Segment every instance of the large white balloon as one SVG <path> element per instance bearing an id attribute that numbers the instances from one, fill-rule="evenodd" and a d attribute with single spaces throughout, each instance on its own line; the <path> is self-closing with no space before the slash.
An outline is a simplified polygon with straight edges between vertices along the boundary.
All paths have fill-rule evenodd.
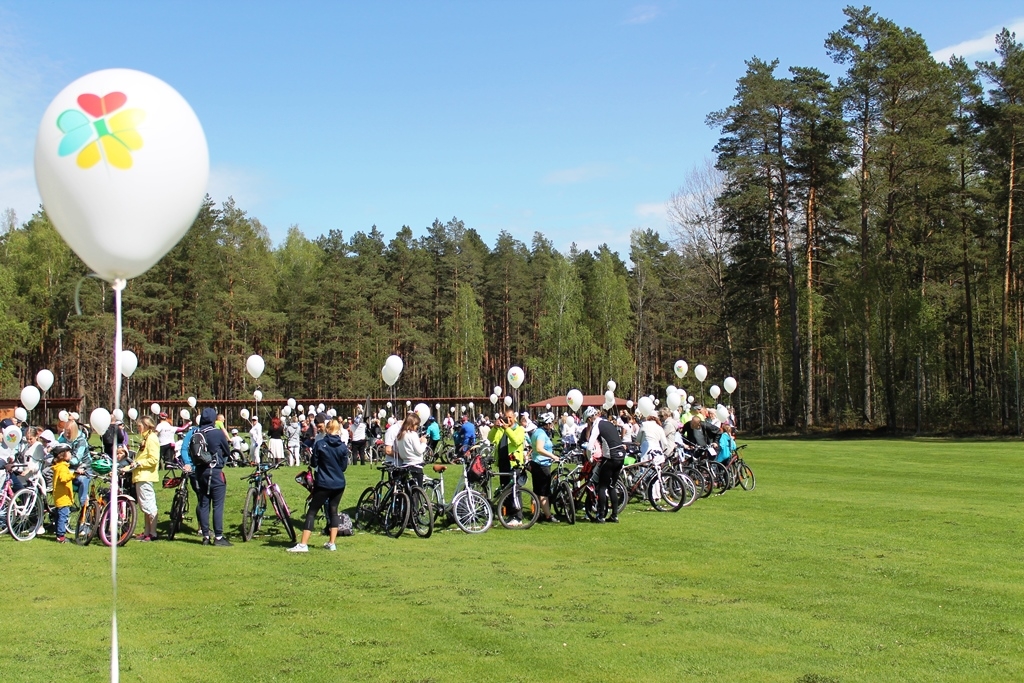
<path id="1" fill-rule="evenodd" d="M 49 369 L 41 369 L 36 375 L 36 384 L 44 393 L 50 389 L 54 382 L 54 375 Z"/>
<path id="2" fill-rule="evenodd" d="M 260 355 L 254 354 L 247 358 L 245 366 L 248 373 L 253 379 L 257 379 L 261 376 L 265 369 L 265 361 Z"/>
<path id="3" fill-rule="evenodd" d="M 188 405 L 192 408 L 195 408 L 197 404 L 197 399 L 193 396 L 189 396 L 187 400 Z"/>
<path id="4" fill-rule="evenodd" d="M 414 412 L 419 416 L 421 423 L 425 423 L 430 416 L 431 412 L 429 406 L 423 403 L 419 403 L 414 407 Z"/>
<path id="5" fill-rule="evenodd" d="M 492 404 L 492 405 L 496 405 L 497 401 L 498 401 L 498 397 L 496 393 L 492 393 L 489 398 L 489 399 Z"/>
<path id="6" fill-rule="evenodd" d="M 736 379 L 730 376 L 725 378 L 723 382 L 723 387 L 727 393 L 731 395 L 735 391 L 737 387 L 737 383 Z"/>
<path id="7" fill-rule="evenodd" d="M 158 416 L 161 411 L 160 409 L 160 405 L 157 403 L 152 403 L 150 409 L 151 413 Z"/>
<path id="8" fill-rule="evenodd" d="M 263 400 L 263 394 L 261 390 L 258 389 L 253 392 L 253 396 L 256 402 Z"/>
<path id="9" fill-rule="evenodd" d="M 716 408 L 716 416 L 720 422 L 724 423 L 728 421 L 730 417 L 728 409 L 722 404 L 718 404 Z"/>
<path id="10" fill-rule="evenodd" d="M 401 374 L 401 373 L 404 368 L 404 363 L 401 357 L 397 355 L 390 355 L 385 362 L 385 367 L 393 370 L 396 377 Z"/>
<path id="11" fill-rule="evenodd" d="M 65 410 L 61 410 L 58 414 L 58 418 L 60 422 L 67 422 L 70 418 L 69 412 Z"/>
<path id="12" fill-rule="evenodd" d="M 567 394 L 566 399 L 568 404 L 573 411 L 578 411 L 582 407 L 583 399 L 582 392 L 577 389 L 572 389 Z"/>
<path id="13" fill-rule="evenodd" d="M 23 406 L 29 411 L 33 410 L 38 403 L 41 397 L 39 389 L 36 386 L 30 385 L 22 388 L 20 395 L 20 399 Z"/>
<path id="14" fill-rule="evenodd" d="M 667 394 L 666 405 L 672 410 L 678 409 L 682 402 L 679 392 L 671 392 Z"/>
<path id="15" fill-rule="evenodd" d="M 525 379 L 525 372 L 520 366 L 512 366 L 507 373 L 507 379 L 509 383 L 513 388 L 518 389 Z"/>
<path id="16" fill-rule="evenodd" d="M 286 405 L 281 409 L 281 413 L 282 417 L 288 417 L 290 416 L 292 411 L 290 407 Z"/>
<path id="17" fill-rule="evenodd" d="M 389 387 L 394 385 L 397 381 L 400 374 L 392 368 L 385 366 L 381 368 L 381 376 L 383 380 Z"/>
<path id="18" fill-rule="evenodd" d="M 317 406 L 317 412 L 325 412 L 326 408 L 324 404 L 320 402 Z"/>
<path id="19" fill-rule="evenodd" d="M 297 404 L 294 398 L 290 398 L 288 399 L 287 400 L 287 407 L 292 410 L 296 409 Z"/>
<path id="20" fill-rule="evenodd" d="M 248 410 L 246 408 L 242 408 L 239 412 L 240 417 L 244 420 L 250 419 L 249 418 L 250 414 Z"/>
<path id="21" fill-rule="evenodd" d="M 138 364 L 138 357 L 132 350 L 122 350 L 120 356 L 120 372 L 126 379 L 131 377 L 137 368 Z"/>
<path id="22" fill-rule="evenodd" d="M 304 409 L 302 404 L 299 404 L 294 408 L 298 411 L 297 412 L 301 413 L 305 410 Z"/>
<path id="23" fill-rule="evenodd" d="M 385 409 L 381 409 L 378 413 L 378 417 L 379 419 L 383 419 L 387 416 L 387 412 Z"/>
<path id="24" fill-rule="evenodd" d="M 507 395 L 504 398 L 504 405 L 508 407 L 512 405 L 513 401 L 512 397 Z"/>
<path id="25" fill-rule="evenodd" d="M 111 414 L 113 419 L 118 422 L 123 421 L 124 415 L 123 411 L 118 408 L 112 411 Z"/>
<path id="26" fill-rule="evenodd" d="M 681 379 L 687 374 L 688 370 L 688 365 L 685 361 L 680 359 L 675 362 L 674 367 L 674 371 L 677 377 Z"/>
<path id="27" fill-rule="evenodd" d="M 15 408 L 14 414 L 14 418 L 21 422 L 26 422 L 28 418 L 28 414 L 26 408 L 19 406 Z"/>
<path id="28" fill-rule="evenodd" d="M 694 374 L 698 381 L 702 383 L 704 382 L 707 376 L 707 368 L 701 364 L 698 364 L 694 369 Z"/>
<path id="29" fill-rule="evenodd" d="M 90 425 L 95 433 L 101 435 L 105 433 L 111 424 L 111 414 L 104 408 L 100 407 L 93 410 L 90 416 Z"/>
<path id="30" fill-rule="evenodd" d="M 609 390 L 605 392 L 604 396 L 606 407 L 610 407 L 608 404 L 614 405 L 615 398 L 613 390 Z"/>
<path id="31" fill-rule="evenodd" d="M 607 383 L 606 387 L 608 391 L 613 392 L 614 392 L 617 387 L 617 385 L 615 381 L 611 380 Z"/>
<path id="32" fill-rule="evenodd" d="M 179 414 L 182 419 L 188 421 L 190 418 L 190 414 L 188 409 L 184 408 L 180 410 Z"/>
<path id="33" fill-rule="evenodd" d="M 492 393 L 499 398 L 502 394 L 503 390 L 501 386 L 495 386 Z"/>
<path id="34" fill-rule="evenodd" d="M 653 400 L 648 396 L 640 398 L 638 402 L 638 409 L 642 416 L 646 418 L 655 413 L 655 405 Z"/>
<path id="35" fill-rule="evenodd" d="M 709 393 L 713 399 L 717 399 L 721 392 L 721 389 L 716 385 L 712 385 L 709 389 Z"/>
<path id="36" fill-rule="evenodd" d="M 137 409 L 135 408 L 130 408 L 128 411 L 128 417 L 133 421 L 137 419 L 139 414 Z"/>
<path id="37" fill-rule="evenodd" d="M 627 409 L 632 409 L 634 405 L 634 402 L 631 400 L 627 400 L 626 403 Z"/>
<path id="38" fill-rule="evenodd" d="M 21 440 L 22 436 L 21 429 L 15 425 L 10 425 L 3 429 L 3 443 L 10 449 L 14 449 Z"/>
<path id="39" fill-rule="evenodd" d="M 666 389 L 666 394 L 669 394 L 674 393 L 679 391 L 679 389 L 673 385 L 669 385 Z"/>
<path id="40" fill-rule="evenodd" d="M 49 219 L 76 254 L 97 274 L 108 281 L 133 278 L 147 271 L 185 235 L 197 214 L 208 189 L 209 157 L 205 135 L 193 110 L 175 89 L 149 74 L 127 69 L 108 69 L 87 74 L 68 85 L 53 99 L 43 116 L 36 139 L 35 172 L 37 186 Z"/>

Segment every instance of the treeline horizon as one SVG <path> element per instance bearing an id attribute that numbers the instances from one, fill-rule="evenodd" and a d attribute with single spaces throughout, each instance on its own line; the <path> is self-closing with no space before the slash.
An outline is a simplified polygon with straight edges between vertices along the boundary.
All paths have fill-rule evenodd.
<path id="1" fill-rule="evenodd" d="M 387 397 L 379 371 L 387 354 L 398 353 L 405 362 L 398 393 L 425 396 L 487 396 L 512 364 L 527 370 L 520 397 L 526 403 L 575 389 L 602 394 L 607 380 L 616 380 L 618 396 L 663 395 L 668 383 L 701 394 L 694 376 L 677 379 L 671 369 L 677 358 L 709 367 L 705 388 L 731 374 L 740 384 L 732 399 L 744 428 L 1017 431 L 1021 420 L 1019 355 L 1024 337 L 1024 278 L 1018 253 L 1021 145 L 1024 138 L 1024 47 L 1005 29 L 997 38 L 997 61 L 936 63 L 921 35 L 862 8 L 849 7 L 845 24 L 823 40 L 837 73 L 797 66 L 778 74 L 778 62 L 751 57 L 731 105 L 707 118 L 720 135 L 713 160 L 692 170 L 669 201 L 669 232 L 633 229 L 627 262 L 608 247 L 560 253 L 540 231 L 527 243 L 503 231 L 490 247 L 458 218 L 435 222 L 418 238 L 405 226 L 389 240 L 375 227 L 345 235 L 337 229 L 310 240 L 294 225 L 276 248 L 263 225 L 230 200 L 218 207 L 208 198 L 187 236 L 154 269 L 130 282 L 124 294 L 125 343 L 141 360 L 130 390 L 137 397 L 247 398 L 256 385 L 244 372 L 245 357 L 259 352 L 268 364 L 259 386 L 266 396 Z M 20 226 L 9 212 L 0 246 L 0 388 L 11 397 L 44 366 L 58 376 L 53 392 L 83 395 L 91 405 L 109 403 L 113 320 L 110 288 L 94 279 L 81 286 L 81 316 L 75 313 L 74 292 L 87 271 L 40 212 Z"/>

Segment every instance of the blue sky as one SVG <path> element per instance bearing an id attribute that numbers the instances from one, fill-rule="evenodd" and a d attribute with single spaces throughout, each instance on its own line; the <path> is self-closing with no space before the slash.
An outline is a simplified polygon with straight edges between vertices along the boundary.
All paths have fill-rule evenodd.
<path id="1" fill-rule="evenodd" d="M 435 219 L 461 218 L 491 243 L 501 229 L 528 243 L 536 230 L 545 233 L 563 250 L 573 242 L 590 249 L 604 241 L 625 254 L 631 228 L 648 227 L 667 233 L 664 205 L 690 169 L 710 156 L 717 134 L 703 123 L 707 113 L 728 106 L 745 59 L 755 56 L 837 72 L 822 48 L 827 33 L 843 25 L 841 2 L 364 2 L 57 2 L 0 0 L 0 209 L 12 206 L 25 221 L 39 203 L 32 175 L 32 147 L 38 122 L 51 98 L 73 79 L 100 68 L 130 66 L 163 78 L 186 97 L 204 125 L 211 153 L 211 194 L 218 203 L 230 196 L 267 226 L 276 244 L 293 223 L 311 237 L 336 228 L 348 235 L 376 224 L 389 237 L 404 224 L 419 234 Z M 991 59 L 992 33 L 1005 24 L 1024 34 L 1024 8 L 1019 1 L 874 2 L 877 12 L 920 32 L 941 57 L 951 49 L 972 59 Z"/>

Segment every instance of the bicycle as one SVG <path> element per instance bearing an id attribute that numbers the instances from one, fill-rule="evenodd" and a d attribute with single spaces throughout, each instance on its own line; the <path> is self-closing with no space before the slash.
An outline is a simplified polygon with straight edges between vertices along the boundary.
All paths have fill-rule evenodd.
<path id="1" fill-rule="evenodd" d="M 469 487 L 467 471 L 463 468 L 463 486 L 453 497 L 450 505 L 446 504 L 444 480 L 443 475 L 448 466 L 436 464 L 432 466 L 433 471 L 439 475 L 437 479 L 424 477 L 424 486 L 432 500 L 435 525 L 442 516 L 446 516 L 455 522 L 459 529 L 468 534 L 479 534 L 488 531 L 493 523 L 493 513 L 489 501 L 479 492 Z"/>
<path id="2" fill-rule="evenodd" d="M 556 461 L 555 470 L 552 474 L 551 483 L 551 497 L 550 502 L 552 514 L 563 519 L 567 523 L 571 525 L 575 524 L 576 518 L 576 509 L 572 484 L 569 476 L 580 466 L 576 463 L 572 463 L 569 459 L 562 457 Z"/>
<path id="3" fill-rule="evenodd" d="M 507 529 L 528 529 L 536 523 L 540 515 L 540 499 L 531 489 L 525 487 L 526 475 L 525 465 L 511 466 L 511 472 L 494 473 L 490 468 L 494 460 L 488 455 L 483 455 L 486 449 L 480 448 L 474 457 L 480 457 L 485 466 L 480 482 L 472 483 L 466 480 L 466 488 L 475 487 L 491 504 L 500 524 Z M 510 481 L 494 493 L 491 482 L 494 477 L 500 475 L 510 476 Z"/>
<path id="4" fill-rule="evenodd" d="M 291 542 L 295 543 L 296 535 L 290 517 L 290 512 L 279 486 L 273 481 L 271 471 L 280 467 L 280 463 L 258 465 L 250 475 L 240 478 L 249 484 L 242 513 L 241 530 L 243 541 L 249 541 L 261 528 L 269 500 L 274 509 L 277 518 Z"/>
<path id="5" fill-rule="evenodd" d="M 744 444 L 737 447 L 734 454 L 730 459 L 726 465 L 727 470 L 729 471 L 735 485 L 737 484 L 743 489 L 747 491 L 753 490 L 756 486 L 756 482 L 753 471 L 744 461 L 740 455 L 740 451 L 746 448 L 748 444 Z"/>
<path id="6" fill-rule="evenodd" d="M 167 535 L 169 540 L 173 540 L 181 527 L 181 523 L 185 520 L 190 506 L 189 483 L 190 475 L 182 471 L 182 462 L 176 461 L 169 470 L 169 474 L 165 476 L 161 486 L 166 489 L 171 488 L 175 489 L 169 514 L 170 522 Z M 179 476 L 174 475 L 175 471 L 180 472 Z"/>
<path id="7" fill-rule="evenodd" d="M 6 509 L 6 527 L 8 532 L 15 540 L 23 542 L 33 540 L 43 526 L 44 515 L 49 516 L 51 523 L 55 523 L 56 517 L 56 510 L 47 499 L 47 488 L 41 472 L 37 472 L 27 477 L 27 485 L 13 494 L 7 502 Z M 22 469 L 25 467 L 16 465 L 11 469 Z"/>
<path id="8" fill-rule="evenodd" d="M 111 504 L 110 497 L 110 489 L 100 491 L 100 508 L 98 520 L 99 536 L 104 545 L 109 548 L 114 541 L 119 546 L 123 546 L 132 539 L 137 520 L 138 511 L 136 502 L 133 496 L 123 492 L 132 490 L 131 475 L 118 472 L 119 492 L 115 501 Z M 117 539 L 112 539 L 110 535 L 110 519 L 113 514 L 117 514 Z M 117 465 L 125 466 L 128 461 L 122 461 Z M 111 472 L 109 477 L 113 477 L 115 473 Z"/>
<path id="9" fill-rule="evenodd" d="M 412 528 L 418 537 L 427 538 L 432 534 L 434 522 L 434 513 L 429 499 L 424 489 L 413 483 L 410 469 L 387 463 L 378 468 L 381 472 L 381 478 L 376 485 L 366 488 L 361 494 L 356 506 L 354 526 L 363 530 L 369 530 L 375 525 L 379 525 L 386 535 L 393 538 L 398 538 L 408 526 Z"/>

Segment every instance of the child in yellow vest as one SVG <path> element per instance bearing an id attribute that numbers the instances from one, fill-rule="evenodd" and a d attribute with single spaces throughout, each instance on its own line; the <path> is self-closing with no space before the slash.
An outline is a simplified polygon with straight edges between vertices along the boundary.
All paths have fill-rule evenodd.
<path id="1" fill-rule="evenodd" d="M 60 543 L 67 543 L 66 532 L 73 502 L 73 496 L 72 483 L 76 476 L 70 469 L 68 463 L 72 457 L 71 448 L 64 444 L 60 444 L 54 449 L 53 466 L 53 497 L 55 506 L 57 510 L 57 521 L 56 540 Z"/>

